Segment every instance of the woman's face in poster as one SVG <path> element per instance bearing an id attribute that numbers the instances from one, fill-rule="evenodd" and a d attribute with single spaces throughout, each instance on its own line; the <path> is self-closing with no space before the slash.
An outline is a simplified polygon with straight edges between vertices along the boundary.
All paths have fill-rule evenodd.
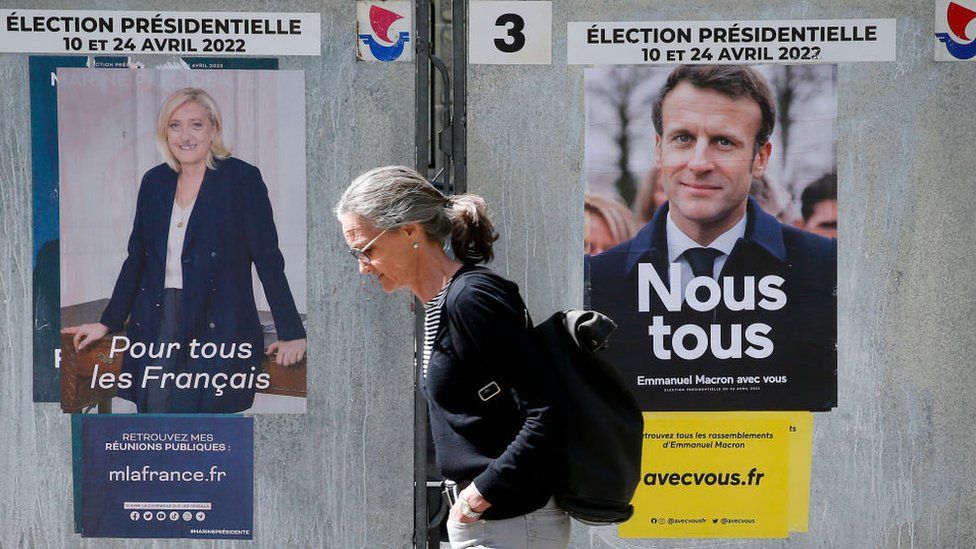
<path id="1" fill-rule="evenodd" d="M 189 101 L 175 110 L 167 123 L 167 140 L 172 155 L 183 167 L 200 165 L 205 163 L 211 150 L 211 146 L 216 129 L 206 108 L 194 101 Z"/>
<path id="2" fill-rule="evenodd" d="M 585 216 L 584 220 L 585 230 L 584 244 L 586 253 L 592 255 L 598 254 L 614 246 L 618 243 L 614 238 L 609 225 L 602 215 L 593 211 L 585 210 Z"/>

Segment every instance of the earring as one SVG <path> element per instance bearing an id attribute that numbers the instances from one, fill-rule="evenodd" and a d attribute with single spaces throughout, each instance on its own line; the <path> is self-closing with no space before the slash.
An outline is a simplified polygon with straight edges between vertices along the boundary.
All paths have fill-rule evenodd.
<path id="1" fill-rule="evenodd" d="M 419 247 L 419 243 L 415 242 L 412 244 L 412 248 L 414 249 L 418 249 Z"/>

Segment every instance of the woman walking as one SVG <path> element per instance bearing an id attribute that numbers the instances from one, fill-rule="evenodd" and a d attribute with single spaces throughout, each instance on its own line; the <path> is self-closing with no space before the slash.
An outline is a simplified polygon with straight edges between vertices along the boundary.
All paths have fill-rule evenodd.
<path id="1" fill-rule="evenodd" d="M 427 401 L 438 469 L 448 479 L 456 482 L 461 490 L 449 513 L 448 532 L 452 548 L 543 549 L 567 547 L 570 519 L 552 500 L 551 457 L 555 444 L 555 416 L 546 361 L 530 338 L 528 315 L 517 285 L 477 264 L 492 260 L 492 244 L 497 238 L 482 199 L 474 195 L 444 196 L 419 174 L 404 166 L 388 166 L 368 171 L 355 179 L 342 195 L 335 210 L 347 242 L 362 274 L 375 276 L 386 293 L 408 288 L 425 306 L 425 330 L 420 379 Z M 454 258 L 444 250 L 449 241 Z"/>

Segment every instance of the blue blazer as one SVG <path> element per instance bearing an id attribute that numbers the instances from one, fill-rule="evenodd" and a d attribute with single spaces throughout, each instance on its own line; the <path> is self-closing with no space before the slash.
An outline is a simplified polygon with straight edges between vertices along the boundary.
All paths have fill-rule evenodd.
<path id="1" fill-rule="evenodd" d="M 597 255 L 585 257 L 587 307 L 607 314 L 619 325 L 602 357 L 617 366 L 634 391 L 643 410 L 827 410 L 836 405 L 836 349 L 837 311 L 836 294 L 837 240 L 825 238 L 782 224 L 748 198 L 746 233 L 734 246 L 719 277 L 733 276 L 736 300 L 743 297 L 746 277 L 780 276 L 786 280 L 782 287 L 788 303 L 780 310 L 729 310 L 721 300 L 715 310 L 702 313 L 683 306 L 681 311 L 669 312 L 652 289 L 649 313 L 637 311 L 638 264 L 651 264 L 665 283 L 669 280 L 666 221 L 669 204 L 665 203 L 635 237 Z M 708 351 L 698 360 L 682 360 L 673 353 L 669 360 L 656 359 L 648 332 L 654 316 L 661 316 L 673 330 L 684 324 L 697 324 L 708 334 L 713 324 L 723 327 L 722 346 L 729 347 L 731 325 L 769 324 L 772 328 L 769 335 L 774 344 L 774 354 L 764 359 L 739 358 L 717 359 Z M 671 386 L 639 385 L 638 376 L 682 378 L 694 374 L 709 376 L 786 376 L 787 382 L 763 383 L 758 391 L 711 391 L 696 385 L 693 391 L 675 391 Z M 674 349 L 669 335 L 666 348 Z M 743 337 L 742 348 L 748 346 Z"/>
<path id="2" fill-rule="evenodd" d="M 252 263 L 256 268 L 272 312 L 279 341 L 305 338 L 306 334 L 284 273 L 284 260 L 280 251 L 267 190 L 258 168 L 235 158 L 226 158 L 206 172 L 187 226 L 182 254 L 183 274 L 183 310 L 184 346 L 194 339 L 201 343 L 251 343 L 252 355 L 246 360 L 236 358 L 186 359 L 189 372 L 258 374 L 263 353 L 263 335 L 253 295 Z M 126 330 L 131 342 L 156 343 L 160 327 L 169 227 L 176 190 L 178 174 L 166 164 L 159 164 L 145 173 L 140 187 L 132 232 L 128 244 L 128 255 L 123 264 L 110 301 L 100 320 L 112 331 L 120 331 L 128 318 Z M 235 412 L 251 407 L 255 389 L 226 389 L 217 397 L 212 389 L 201 391 L 187 409 L 172 411 Z M 136 359 L 126 356 L 122 370 L 133 374 L 132 388 L 120 390 L 119 395 L 135 402 L 142 408 L 146 392 L 141 388 L 143 372 L 150 362 L 149 358 Z"/>

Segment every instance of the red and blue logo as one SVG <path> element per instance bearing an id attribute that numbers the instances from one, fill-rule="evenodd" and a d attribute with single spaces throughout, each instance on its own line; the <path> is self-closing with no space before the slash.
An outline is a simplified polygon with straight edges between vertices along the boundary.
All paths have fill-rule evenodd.
<path id="1" fill-rule="evenodd" d="M 950 32 L 936 32 L 935 37 L 944 44 L 949 54 L 958 59 L 968 60 L 976 56 L 976 42 L 974 34 L 967 33 L 967 28 L 976 17 L 976 11 L 954 2 L 950 1 L 946 13 L 946 21 Z"/>
<path id="2" fill-rule="evenodd" d="M 369 48 L 371 54 L 379 61 L 392 61 L 398 59 L 403 53 L 405 44 L 410 41 L 410 31 L 400 31 L 396 39 L 390 38 L 389 33 L 390 27 L 397 21 L 404 17 L 393 11 L 374 5 L 369 7 L 369 21 L 372 32 L 368 34 L 358 34 L 359 39 Z"/>

